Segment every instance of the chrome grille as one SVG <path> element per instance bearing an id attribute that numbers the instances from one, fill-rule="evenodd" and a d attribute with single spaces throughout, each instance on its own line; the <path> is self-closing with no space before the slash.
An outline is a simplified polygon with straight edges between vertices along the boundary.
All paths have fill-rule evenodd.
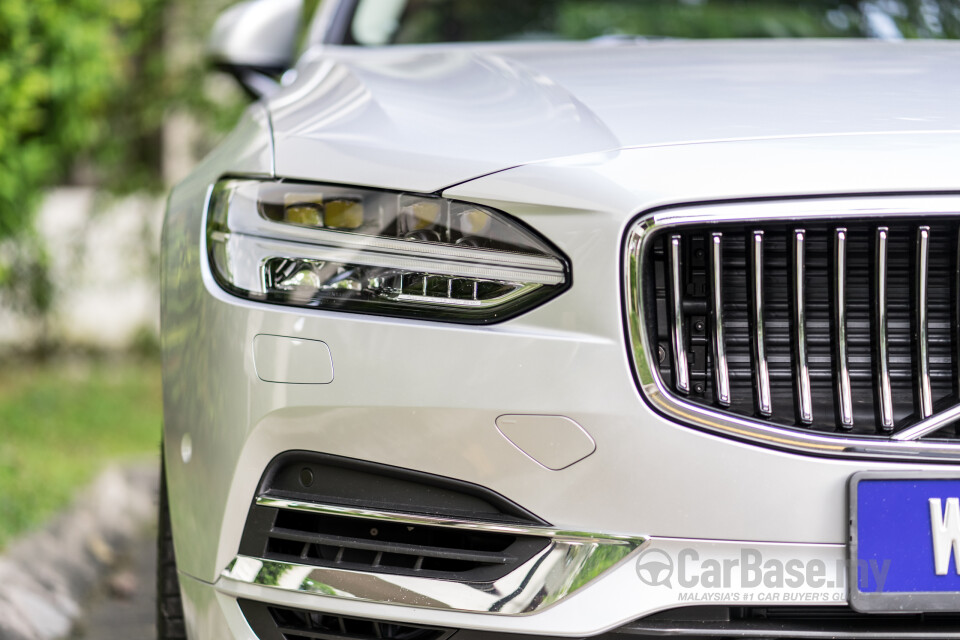
<path id="1" fill-rule="evenodd" d="M 960 434 L 953 424 L 958 415 L 958 298 L 960 230 L 960 200 L 949 197 L 913 198 L 893 197 L 866 200 L 838 199 L 707 206 L 663 211 L 643 217 L 630 232 L 625 263 L 627 314 L 638 378 L 647 397 L 659 408 L 684 421 L 740 437 L 757 438 L 773 445 L 844 455 L 909 455 L 954 456 L 960 442 Z"/>

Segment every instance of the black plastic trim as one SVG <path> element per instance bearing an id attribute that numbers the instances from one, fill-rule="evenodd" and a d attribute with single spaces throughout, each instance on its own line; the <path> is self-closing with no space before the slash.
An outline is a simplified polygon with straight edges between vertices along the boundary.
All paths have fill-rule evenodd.
<path id="1" fill-rule="evenodd" d="M 857 613 L 845 605 L 835 606 L 727 607 L 715 606 L 697 606 L 668 610 L 636 621 L 618 629 L 615 633 L 638 637 L 733 638 L 749 638 L 867 640 L 883 640 L 949 638 L 960 638 L 960 616 L 944 614 L 870 615 Z"/>
<path id="2" fill-rule="evenodd" d="M 281 453 L 268 464 L 260 482 L 258 495 L 277 497 L 320 503 L 491 522 L 515 523 L 538 526 L 550 526 L 547 522 L 499 494 L 485 487 L 456 479 L 389 465 L 323 453 L 297 450 Z M 306 468 L 314 478 L 310 486 L 304 486 L 299 477 Z"/>
<path id="3" fill-rule="evenodd" d="M 883 615 L 860 615 L 843 605 L 829 606 L 727 607 L 721 606 L 695 606 L 672 609 L 640 619 L 617 629 L 592 637 L 596 640 L 639 640 L 645 638 L 676 637 L 705 640 L 728 640 L 734 638 L 776 639 L 785 640 L 891 640 L 912 639 L 916 640 L 951 639 L 960 637 L 960 616 L 939 614 Z M 424 630 L 424 636 L 413 635 L 410 640 L 549 640 L 560 640 L 559 637 L 423 627 L 391 622 L 348 618 L 361 623 L 377 623 L 387 628 L 391 625 L 413 631 Z M 248 600 L 238 600 L 241 611 L 260 640 L 296 640 L 281 633 L 270 609 L 280 609 L 303 614 L 313 614 L 336 619 L 340 616 L 276 606 Z M 346 638 L 365 640 L 374 636 L 322 635 L 331 640 Z"/>

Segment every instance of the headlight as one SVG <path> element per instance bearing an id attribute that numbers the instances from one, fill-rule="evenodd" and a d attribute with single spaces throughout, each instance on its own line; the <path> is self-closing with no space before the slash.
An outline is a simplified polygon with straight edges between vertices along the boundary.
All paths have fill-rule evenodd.
<path id="1" fill-rule="evenodd" d="M 233 294 L 254 300 L 324 309 L 472 323 L 489 323 L 512 317 L 562 292 L 570 283 L 566 260 L 533 232 L 501 213 L 478 205 L 430 196 L 311 184 L 246 180 L 222 180 L 214 186 L 207 217 L 207 244 L 212 271 L 219 284 Z"/>

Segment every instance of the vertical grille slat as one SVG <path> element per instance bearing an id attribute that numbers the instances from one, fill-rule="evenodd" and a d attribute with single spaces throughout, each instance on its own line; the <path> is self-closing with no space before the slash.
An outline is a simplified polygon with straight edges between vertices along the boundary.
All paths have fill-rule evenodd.
<path id="1" fill-rule="evenodd" d="M 937 425 L 943 412 L 960 400 L 960 217 L 822 218 L 798 223 L 799 217 L 747 220 L 743 222 L 678 226 L 648 242 L 636 270 L 638 280 L 650 283 L 642 310 L 648 331 L 657 336 L 652 353 L 660 353 L 656 369 L 670 395 L 763 424 L 801 431 L 900 440 L 904 433 L 921 437 L 960 439 L 960 429 L 948 422 L 936 432 L 915 429 L 917 424 Z"/>
<path id="2" fill-rule="evenodd" d="M 877 410 L 878 416 L 877 427 L 880 432 L 891 432 L 894 427 L 894 418 L 891 381 L 889 366 L 889 344 L 887 298 L 888 243 L 889 229 L 885 227 L 878 227 L 875 232 L 875 243 L 874 252 L 875 256 L 874 273 L 875 284 L 873 300 L 875 329 L 875 365 L 876 369 L 875 384 L 875 393 L 877 400 Z"/>
<path id="3" fill-rule="evenodd" d="M 769 418 L 772 414 L 769 370 L 766 353 L 765 336 L 763 266 L 764 251 L 763 242 L 764 236 L 763 231 L 753 231 L 751 237 L 748 260 L 749 264 L 751 356 L 752 362 L 756 411 L 762 417 Z"/>
<path id="4" fill-rule="evenodd" d="M 954 361 L 952 387 L 953 394 L 960 397 L 960 228 L 952 237 L 956 244 L 953 251 L 953 272 L 951 293 L 953 300 L 951 307 L 951 330 L 952 346 L 951 355 Z M 954 430 L 956 435 L 960 437 L 960 424 Z"/>
<path id="5" fill-rule="evenodd" d="M 922 418 L 926 418 L 933 414 L 933 404 L 930 374 L 928 323 L 928 280 L 930 228 L 926 226 L 919 226 L 916 231 L 915 245 L 916 249 L 914 268 L 915 272 L 914 293 L 914 315 L 915 327 L 913 331 L 915 352 L 914 363 L 917 411 Z"/>
<path id="6" fill-rule="evenodd" d="M 724 333 L 722 275 L 723 237 L 722 233 L 712 233 L 709 244 L 711 280 L 711 324 L 713 355 L 713 366 L 716 403 L 721 406 L 728 407 L 731 403 L 728 366 Z"/>
<path id="7" fill-rule="evenodd" d="M 834 230 L 833 241 L 831 280 L 833 290 L 831 298 L 833 316 L 834 364 L 835 386 L 838 428 L 845 430 L 851 429 L 854 423 L 852 393 L 848 362 L 846 293 L 847 281 L 847 229 L 842 227 Z"/>
<path id="8" fill-rule="evenodd" d="M 690 381 L 684 327 L 682 267 L 681 257 L 682 253 L 682 237 L 678 234 L 669 237 L 668 250 L 668 260 L 670 284 L 669 288 L 672 302 L 670 318 L 672 325 L 671 343 L 674 366 L 674 383 L 677 390 L 685 394 L 690 392 Z"/>
<path id="9" fill-rule="evenodd" d="M 793 346 L 794 390 L 797 422 L 808 425 L 813 423 L 813 413 L 806 327 L 806 266 L 805 262 L 806 244 L 806 230 L 796 229 L 791 232 L 790 242 L 791 262 L 790 268 L 791 322 Z"/>

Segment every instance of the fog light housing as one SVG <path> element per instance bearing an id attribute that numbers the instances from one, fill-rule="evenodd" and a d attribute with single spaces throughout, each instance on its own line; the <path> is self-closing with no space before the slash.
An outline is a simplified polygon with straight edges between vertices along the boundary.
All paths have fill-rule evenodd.
<path id="1" fill-rule="evenodd" d="M 565 290 L 570 282 L 568 261 L 537 234 L 507 215 L 487 207 L 432 196 L 334 186 L 270 181 L 230 179 L 217 182 L 211 195 L 207 217 L 207 248 L 214 278 L 228 292 L 249 299 L 280 304 L 332 310 L 469 323 L 499 322 L 535 307 Z"/>

